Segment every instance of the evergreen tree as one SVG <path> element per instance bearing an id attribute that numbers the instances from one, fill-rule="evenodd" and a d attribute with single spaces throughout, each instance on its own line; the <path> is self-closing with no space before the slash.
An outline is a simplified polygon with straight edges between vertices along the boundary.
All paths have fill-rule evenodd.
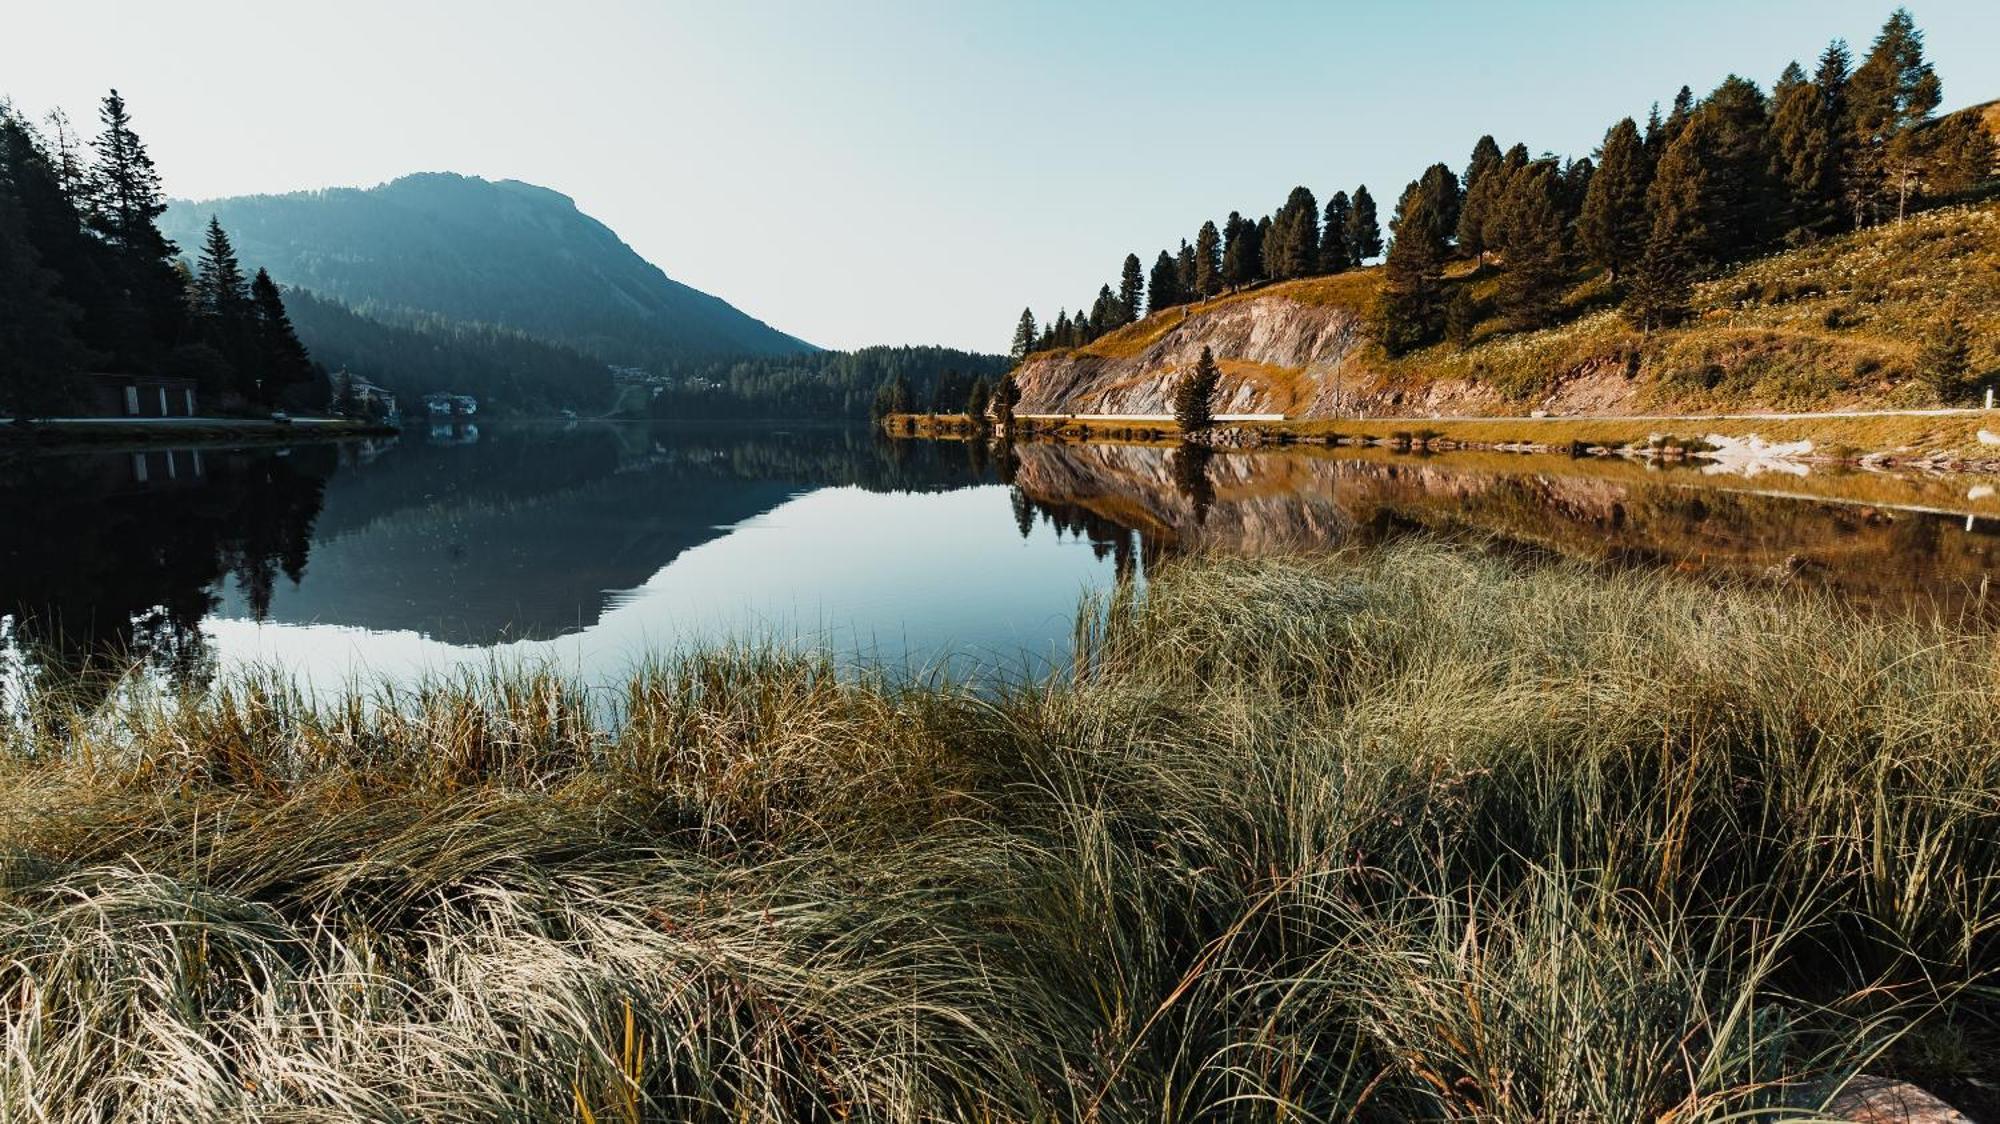
<path id="1" fill-rule="evenodd" d="M 1924 178 L 1926 193 L 1941 196 L 1969 192 L 1991 178 L 1996 164 L 1995 141 L 1978 115 L 1962 113 L 1938 123 L 1931 131 L 1927 164 Z"/>
<path id="2" fill-rule="evenodd" d="M 1089 321 L 1093 339 L 1117 328 L 1122 322 L 1122 314 L 1117 297 L 1108 284 L 1101 286 L 1096 298 L 1092 303 Z"/>
<path id="3" fill-rule="evenodd" d="M 1354 264 L 1361 265 L 1383 253 L 1382 236 L 1375 203 L 1366 186 L 1358 186 L 1352 197 L 1346 232 L 1346 244 Z"/>
<path id="4" fill-rule="evenodd" d="M 1958 308 L 1950 307 L 1928 334 L 1918 359 L 1918 374 L 1930 388 L 1939 403 L 1949 405 L 1959 398 L 1965 389 L 1965 381 L 1971 369 L 1972 336 Z"/>
<path id="5" fill-rule="evenodd" d="M 1122 325 L 1136 320 L 1140 314 L 1144 297 L 1144 282 L 1141 263 L 1136 254 L 1128 254 L 1122 265 L 1118 295 L 1118 323 Z"/>
<path id="6" fill-rule="evenodd" d="M 1684 84 L 1676 94 L 1671 109 L 1662 129 L 1662 152 L 1678 137 L 1692 118 L 1695 104 L 1691 89 Z"/>
<path id="7" fill-rule="evenodd" d="M 1053 333 L 1052 345 L 1059 348 L 1069 348 L 1077 345 L 1072 324 L 1067 312 L 1063 310 L 1059 314 Z"/>
<path id="8" fill-rule="evenodd" d="M 1190 298 L 1209 299 L 1220 293 L 1223 287 L 1223 266 L 1220 234 L 1213 221 L 1207 221 L 1201 226 L 1194 244 L 1195 282 Z"/>
<path id="9" fill-rule="evenodd" d="M 1844 40 L 1836 39 L 1821 53 L 1811 81 L 1821 99 L 1821 113 L 1828 128 L 1829 168 L 1826 197 L 1819 202 L 1832 232 L 1847 228 L 1858 207 L 1854 122 L 1850 102 L 1851 56 Z"/>
<path id="10" fill-rule="evenodd" d="M 1318 256 L 1318 272 L 1329 274 L 1342 272 L 1354 266 L 1353 256 L 1347 242 L 1347 223 L 1352 210 L 1351 202 L 1345 191 L 1336 191 L 1326 204 Z"/>
<path id="11" fill-rule="evenodd" d="M 997 423 L 1011 436 L 1014 411 L 1021 398 L 1021 393 L 1015 375 L 1011 372 L 1002 377 L 994 393 L 991 404 L 991 411 Z"/>
<path id="12" fill-rule="evenodd" d="M 291 322 L 278 287 L 261 267 L 250 285 L 250 300 L 256 323 L 258 369 L 258 400 L 268 404 L 278 402 L 294 389 L 309 384 L 314 378 L 312 363 Z"/>
<path id="13" fill-rule="evenodd" d="M 1453 288 L 1445 309 L 1445 339 L 1462 350 L 1469 346 L 1481 317 L 1479 303 L 1468 286 L 1462 284 Z"/>
<path id="14" fill-rule="evenodd" d="M 1175 259 L 1163 249 L 1157 258 L 1150 275 L 1151 312 L 1157 312 L 1181 303 L 1183 299 L 1178 291 L 1179 281 L 1178 265 Z"/>
<path id="15" fill-rule="evenodd" d="M 965 404 L 965 411 L 969 419 L 977 426 L 983 426 L 987 419 L 987 413 L 992 397 L 992 387 L 983 375 L 975 378 L 971 384 Z"/>
<path id="16" fill-rule="evenodd" d="M 1420 180 L 1433 204 L 1433 220 L 1439 225 L 1438 236 L 1448 245 L 1455 238 L 1461 215 L 1463 200 L 1462 186 L 1455 173 L 1446 164 L 1438 163 L 1426 169 Z"/>
<path id="17" fill-rule="evenodd" d="M 1468 187 L 1462 204 L 1456 237 L 1459 250 L 1474 256 L 1480 265 L 1484 266 L 1487 253 L 1498 248 L 1498 218 L 1500 200 L 1504 197 L 1510 178 L 1527 164 L 1526 146 L 1516 144 L 1502 161 L 1484 172 L 1475 184 Z"/>
<path id="18" fill-rule="evenodd" d="M 1273 220 L 1268 214 L 1257 220 L 1254 229 L 1254 244 L 1257 250 L 1255 261 L 1258 279 L 1271 280 L 1267 266 L 1269 255 L 1266 246 L 1270 239 Z"/>
<path id="19" fill-rule="evenodd" d="M 1219 384 L 1220 373 L 1210 348 L 1204 345 L 1196 366 L 1182 376 L 1174 388 L 1173 403 L 1175 418 L 1185 440 L 1210 428 L 1213 424 L 1214 402 Z"/>
<path id="20" fill-rule="evenodd" d="M 83 355 L 70 329 L 76 312 L 56 296 L 58 276 L 44 267 L 26 235 L 23 215 L 7 181 L 0 178 L 0 413 L 9 414 L 17 426 L 62 409 L 75 398 L 74 377 Z"/>
<path id="21" fill-rule="evenodd" d="M 234 322 L 245 313 L 249 299 L 248 286 L 230 240 L 216 218 L 212 216 L 208 226 L 203 250 L 199 262 L 194 283 L 194 307 L 198 314 L 220 320 Z"/>
<path id="22" fill-rule="evenodd" d="M 1656 101 L 1650 108 L 1643 135 L 1643 142 L 1650 161 L 1657 164 L 1658 158 L 1663 154 L 1666 142 L 1665 126 L 1660 114 L 1658 105 Z"/>
<path id="23" fill-rule="evenodd" d="M 1224 226 L 1223 274 L 1225 282 L 1233 289 L 1252 284 L 1256 279 L 1260 261 L 1260 251 L 1257 244 L 1255 224 L 1232 210 Z"/>
<path id="24" fill-rule="evenodd" d="M 1861 65 L 1855 69 L 1848 86 L 1855 145 L 1860 209 L 1856 223 L 1879 217 L 1892 206 L 1900 219 L 1920 171 L 1922 151 L 1915 127 L 1928 120 L 1941 101 L 1941 84 L 1923 54 L 1922 36 L 1908 10 L 1899 8 L 1887 21 Z"/>
<path id="25" fill-rule="evenodd" d="M 1311 191 L 1303 186 L 1293 188 L 1284 204 L 1275 212 L 1269 234 L 1263 244 L 1263 262 L 1266 275 L 1275 280 L 1288 280 L 1308 276 L 1316 269 L 1319 246 L 1319 207 Z"/>
<path id="26" fill-rule="evenodd" d="M 1483 264 L 1486 247 L 1482 229 L 1497 187 L 1489 181 L 1502 169 L 1503 157 L 1493 137 L 1487 134 L 1479 139 L 1468 162 L 1463 181 L 1464 192 L 1454 235 L 1460 251 L 1477 256 Z"/>
<path id="27" fill-rule="evenodd" d="M 1561 177 L 1553 161 L 1543 159 L 1513 178 L 1501 207 L 1505 215 L 1503 248 L 1507 267 L 1500 279 L 1498 296 L 1501 310 L 1515 330 L 1529 330 L 1545 326 L 1554 319 L 1568 270 L 1567 226 Z"/>
<path id="28" fill-rule="evenodd" d="M 1448 249 L 1441 236 L 1435 208 L 1421 182 L 1413 182 L 1403 191 L 1391 223 L 1397 233 L 1388 250 L 1378 311 L 1380 339 L 1391 356 L 1404 354 L 1435 342 L 1444 328 L 1444 291 L 1442 272 Z"/>
<path id="29" fill-rule="evenodd" d="M 157 170 L 135 130 L 122 96 L 114 89 L 104 98 L 100 111 L 102 130 L 95 144 L 97 159 L 88 177 L 89 226 L 111 248 L 116 265 L 116 283 L 127 295 L 129 313 L 135 323 L 119 333 L 123 347 L 119 359 L 128 363 L 144 363 L 178 340 L 185 317 L 185 306 L 171 264 L 178 249 L 160 233 L 156 222 L 167 206 Z"/>
<path id="30" fill-rule="evenodd" d="M 1031 309 L 1024 308 L 1019 319 L 1010 350 L 1012 357 L 1018 360 L 1026 356 L 1032 348 L 1036 340 L 1036 323 Z"/>
<path id="31" fill-rule="evenodd" d="M 1187 241 L 1183 240 L 1175 260 L 1177 292 L 1179 303 L 1186 303 L 1194 298 L 1198 291 L 1196 277 L 1198 269 L 1193 248 Z"/>
<path id="32" fill-rule="evenodd" d="M 1583 200 L 1578 227 L 1579 250 L 1591 266 L 1608 271 L 1614 280 L 1623 275 L 1641 256 L 1649 228 L 1645 194 L 1651 182 L 1651 162 L 1636 124 L 1629 116 L 1612 127 L 1599 150 L 1599 162 Z"/>
<path id="33" fill-rule="evenodd" d="M 1709 186 L 1704 160 L 1706 125 L 1697 119 L 1677 136 L 1660 161 L 1647 199 L 1652 218 L 1647 243 L 1625 303 L 1625 317 L 1644 332 L 1670 326 L 1686 318 L 1700 248 L 1710 241 L 1705 227 L 1704 198 Z"/>
<path id="34" fill-rule="evenodd" d="M 1740 257 L 1768 240 L 1778 206 L 1771 174 L 1772 162 L 1767 101 L 1754 83 L 1730 74 L 1695 112 L 1708 125 L 1705 162 L 1709 177 L 1707 205 L 1711 255 L 1720 261 Z"/>
<path id="35" fill-rule="evenodd" d="M 1834 127 L 1828 116 L 1830 102 L 1815 82 L 1808 80 L 1795 62 L 1788 67 L 1774 91 L 1771 137 L 1773 173 L 1779 195 L 1779 231 L 1791 242 L 1808 241 L 1831 231 L 1838 219 L 1839 178 L 1838 149 Z"/>

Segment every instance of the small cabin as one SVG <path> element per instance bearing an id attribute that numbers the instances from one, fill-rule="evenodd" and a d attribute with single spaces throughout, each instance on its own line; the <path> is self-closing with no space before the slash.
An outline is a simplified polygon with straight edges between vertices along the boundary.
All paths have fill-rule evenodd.
<path id="1" fill-rule="evenodd" d="M 146 418 L 197 417 L 197 386 L 193 379 L 153 375 L 98 374 L 91 379 L 92 410 L 93 416 Z"/>

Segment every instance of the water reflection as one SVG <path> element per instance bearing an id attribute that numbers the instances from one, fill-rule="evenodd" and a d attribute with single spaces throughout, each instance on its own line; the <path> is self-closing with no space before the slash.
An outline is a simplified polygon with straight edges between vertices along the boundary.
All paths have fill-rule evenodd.
<path id="1" fill-rule="evenodd" d="M 599 680 L 615 679 L 646 653 L 689 643 L 771 634 L 921 666 L 955 653 L 1028 670 L 1063 658 L 1079 593 L 1143 574 L 1183 551 L 1272 553 L 1424 532 L 1477 535 L 1571 556 L 1774 583 L 1812 582 L 1864 603 L 1986 613 L 2000 499 L 1980 481 L 1871 475 L 1729 478 L 1627 463 L 1467 454 L 1427 458 L 1348 449 L 1214 454 L 1194 449 L 888 441 L 850 429 L 723 430 L 571 423 L 540 426 L 427 427 L 399 440 L 258 450 L 128 450 L 16 457 L 0 475 L 0 687 L 32 678 L 102 688 L 128 662 L 179 685 L 200 686 L 224 668 L 265 661 L 332 683 L 360 673 L 404 678 L 505 658 L 542 660 Z"/>

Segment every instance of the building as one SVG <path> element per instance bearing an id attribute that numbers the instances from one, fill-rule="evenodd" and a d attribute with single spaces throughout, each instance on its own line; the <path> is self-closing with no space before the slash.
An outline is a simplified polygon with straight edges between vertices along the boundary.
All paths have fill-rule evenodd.
<path id="1" fill-rule="evenodd" d="M 155 375 L 97 374 L 90 379 L 92 415 L 106 417 L 140 417 L 155 418 L 196 416 L 198 404 L 196 383 L 192 379 Z"/>
<path id="2" fill-rule="evenodd" d="M 444 392 L 434 392 L 425 396 L 426 409 L 432 417 L 470 417 L 477 413 L 478 405 L 476 398 L 469 395 L 456 395 Z"/>

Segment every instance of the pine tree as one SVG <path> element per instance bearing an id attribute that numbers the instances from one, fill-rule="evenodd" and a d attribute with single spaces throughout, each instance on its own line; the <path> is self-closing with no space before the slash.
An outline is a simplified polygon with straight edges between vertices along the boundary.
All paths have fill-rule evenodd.
<path id="1" fill-rule="evenodd" d="M 244 315 L 249 301 L 248 286 L 230 240 L 216 217 L 212 216 L 208 226 L 203 250 L 197 268 L 194 293 L 195 310 L 201 315 L 222 320 L 234 321 Z"/>
<path id="2" fill-rule="evenodd" d="M 1014 410 L 1021 399 L 1021 393 L 1015 375 L 1010 372 L 1001 379 L 994 393 L 991 404 L 991 411 L 996 422 L 1011 436 Z"/>
<path id="3" fill-rule="evenodd" d="M 1970 373 L 1972 337 L 1959 309 L 1955 306 L 1948 309 L 1928 334 L 1918 359 L 1918 374 L 1930 388 L 1939 403 L 1949 405 L 1963 394 L 1966 376 Z"/>
<path id="4" fill-rule="evenodd" d="M 1219 385 L 1220 373 L 1210 348 L 1204 345 L 1196 366 L 1182 376 L 1175 386 L 1173 401 L 1174 415 L 1185 440 L 1213 426 L 1214 399 Z"/>
<path id="5" fill-rule="evenodd" d="M 1578 226 L 1579 249 L 1591 266 L 1608 271 L 1614 280 L 1623 275 L 1641 256 L 1649 228 L 1645 194 L 1651 182 L 1651 162 L 1636 124 L 1629 116 L 1612 127 L 1600 148 L 1598 165 L 1583 199 Z"/>
<path id="6" fill-rule="evenodd" d="M 1162 249 L 1150 273 L 1150 312 L 1158 312 L 1183 302 L 1178 290 L 1178 264 L 1172 256 Z"/>
<path id="7" fill-rule="evenodd" d="M 1646 246 L 1623 308 L 1627 320 L 1644 332 L 1671 326 L 1685 318 L 1691 297 L 1692 282 L 1701 250 L 1710 240 L 1705 228 L 1704 199 L 1708 189 L 1708 176 L 1704 162 L 1707 126 L 1697 119 L 1678 135 L 1661 160 L 1647 199 L 1652 218 Z"/>
<path id="8" fill-rule="evenodd" d="M 1993 137 L 1977 114 L 1961 113 L 1938 123 L 1931 131 L 1924 181 L 1927 194 L 1941 196 L 1969 192 L 1991 178 L 1997 160 Z"/>
<path id="9" fill-rule="evenodd" d="M 1498 221 L 1500 200 L 1505 196 L 1510 179 L 1527 165 L 1526 147 L 1517 144 L 1500 163 L 1483 174 L 1477 184 L 1467 191 L 1461 207 L 1459 227 L 1456 233 L 1459 251 L 1473 255 L 1483 267 L 1488 253 L 1498 248 Z"/>
<path id="10" fill-rule="evenodd" d="M 1855 129 L 1850 101 L 1851 56 L 1844 40 L 1834 39 L 1820 56 L 1811 81 L 1821 99 L 1821 113 L 1829 131 L 1830 168 L 1825 197 L 1819 203 L 1828 219 L 1828 230 L 1837 232 L 1848 227 L 1859 206 L 1855 143 Z"/>
<path id="11" fill-rule="evenodd" d="M 1928 120 L 1941 101 L 1941 84 L 1923 54 L 1923 38 L 1908 10 L 1899 8 L 1887 21 L 1861 65 L 1854 70 L 1849 86 L 1861 207 L 1856 224 L 1884 213 L 1892 206 L 1900 219 L 1920 169 L 1922 153 L 1915 127 Z"/>
<path id="12" fill-rule="evenodd" d="M 83 356 L 70 328 L 77 312 L 56 296 L 57 274 L 43 267 L 26 234 L 22 212 L 6 180 L 0 177 L 0 412 L 11 416 L 16 425 L 25 425 L 30 419 L 51 414 L 69 404 L 75 395 L 74 376 Z"/>
<path id="13" fill-rule="evenodd" d="M 126 293 L 133 325 L 121 333 L 121 361 L 145 362 L 178 340 L 185 317 L 185 306 L 171 263 L 178 249 L 161 234 L 156 223 L 167 207 L 158 172 L 135 130 L 122 96 L 114 89 L 104 98 L 100 111 L 102 130 L 95 144 L 97 159 L 88 177 L 89 227 L 113 250 L 117 285 Z"/>
<path id="14" fill-rule="evenodd" d="M 1375 203 L 1366 186 L 1358 186 L 1352 197 L 1346 232 L 1346 243 L 1354 265 L 1361 265 L 1383 253 L 1382 236 Z"/>
<path id="15" fill-rule="evenodd" d="M 1453 288 L 1445 309 L 1445 339 L 1462 350 L 1469 346 L 1481 317 L 1479 303 L 1468 286 L 1462 284 Z"/>
<path id="16" fill-rule="evenodd" d="M 258 380 L 259 400 L 267 404 L 276 403 L 292 389 L 309 383 L 313 377 L 312 363 L 291 322 L 278 287 L 261 267 L 250 285 L 250 299 L 256 322 L 257 350 L 260 370 Z"/>
<path id="17" fill-rule="evenodd" d="M 1117 297 L 1119 317 L 1118 321 L 1120 325 L 1134 322 L 1140 314 L 1144 297 L 1144 281 L 1140 259 L 1134 254 L 1128 254 L 1122 266 Z"/>
<path id="18" fill-rule="evenodd" d="M 1017 360 L 1026 356 L 1033 347 L 1036 340 L 1036 323 L 1031 309 L 1024 308 L 1019 319 L 1010 351 L 1011 356 Z"/>
<path id="19" fill-rule="evenodd" d="M 1354 265 L 1353 256 L 1347 242 L 1347 224 L 1352 208 L 1350 200 L 1345 191 L 1336 191 L 1326 204 L 1318 256 L 1319 272 L 1329 274 L 1343 272 Z"/>
<path id="20" fill-rule="evenodd" d="M 1560 173 L 1551 159 L 1537 162 L 1513 179 L 1501 206 L 1505 215 L 1503 248 L 1507 268 L 1500 278 L 1498 298 L 1501 310 L 1515 330 L 1529 330 L 1545 326 L 1554 319 L 1568 271 L 1567 224 Z"/>
<path id="21" fill-rule="evenodd" d="M 1671 146 L 1692 118 L 1695 104 L 1691 88 L 1684 84 L 1677 92 L 1662 130 L 1663 148 Z"/>
<path id="22" fill-rule="evenodd" d="M 1192 298 L 1209 299 L 1220 293 L 1223 285 L 1221 237 L 1214 222 L 1209 221 L 1202 224 L 1194 244 L 1195 272 L 1195 287 L 1189 295 Z"/>
<path id="23" fill-rule="evenodd" d="M 1752 82 L 1731 74 L 1699 106 L 1695 115 L 1707 124 L 1706 166 L 1709 176 L 1707 207 L 1712 253 L 1719 261 L 1740 257 L 1768 241 L 1778 208 L 1776 189 L 1771 177 L 1773 161 L 1770 143 L 1768 107 L 1762 92 Z"/>
<path id="24" fill-rule="evenodd" d="M 1175 260 L 1178 303 L 1186 303 L 1193 299 L 1198 291 L 1196 276 L 1198 268 L 1193 248 L 1187 241 L 1183 240 Z"/>
<path id="25" fill-rule="evenodd" d="M 1838 153 L 1834 129 L 1828 117 L 1829 102 L 1817 84 L 1807 78 L 1795 62 L 1789 66 L 1775 89 L 1771 131 L 1773 171 L 1779 193 L 1779 229 L 1789 242 L 1809 241 L 1831 231 L 1838 218 Z"/>
<path id="26" fill-rule="evenodd" d="M 1243 218 L 1239 212 L 1232 211 L 1226 220 L 1223 230 L 1224 243 L 1222 269 L 1224 282 L 1233 289 L 1252 283 L 1255 279 L 1257 255 L 1254 243 L 1254 225 Z"/>
<path id="27" fill-rule="evenodd" d="M 1460 251 L 1479 257 L 1482 263 L 1486 247 L 1483 237 L 1483 226 L 1495 188 L 1487 182 L 1502 168 L 1503 157 L 1493 137 L 1486 134 L 1476 143 L 1468 163 L 1463 181 L 1464 194 L 1454 235 Z"/>
<path id="28" fill-rule="evenodd" d="M 1380 339 L 1391 356 L 1407 353 L 1436 341 L 1444 326 L 1444 294 L 1442 271 L 1448 249 L 1442 239 L 1434 205 L 1420 182 L 1411 182 L 1402 194 L 1391 224 L 1398 233 L 1389 247 L 1378 311 Z"/>
<path id="29" fill-rule="evenodd" d="M 1122 314 L 1117 297 L 1108 284 L 1101 286 L 1096 298 L 1092 303 L 1089 321 L 1093 338 L 1103 335 L 1119 327 L 1122 322 Z"/>
<path id="30" fill-rule="evenodd" d="M 992 396 L 992 389 L 984 375 L 974 378 L 969 390 L 965 407 L 965 411 L 969 419 L 977 426 L 984 426 Z"/>
<path id="31" fill-rule="evenodd" d="M 1434 209 L 1433 220 L 1439 225 L 1438 237 L 1449 245 L 1455 237 L 1460 220 L 1463 202 L 1463 190 L 1457 175 L 1446 164 L 1438 163 L 1427 168 L 1420 179 Z"/>
<path id="32" fill-rule="evenodd" d="M 1272 279 L 1266 266 L 1270 258 L 1266 246 L 1270 240 L 1273 223 L 1272 217 L 1267 215 L 1258 219 L 1254 227 L 1254 237 L 1253 244 L 1257 251 L 1255 262 L 1258 278 L 1265 280 Z"/>
<path id="33" fill-rule="evenodd" d="M 1270 234 L 1262 249 L 1266 274 L 1275 280 L 1289 280 L 1309 276 L 1316 270 L 1319 247 L 1319 207 L 1313 193 L 1303 185 L 1292 188 L 1285 202 L 1274 214 Z"/>

